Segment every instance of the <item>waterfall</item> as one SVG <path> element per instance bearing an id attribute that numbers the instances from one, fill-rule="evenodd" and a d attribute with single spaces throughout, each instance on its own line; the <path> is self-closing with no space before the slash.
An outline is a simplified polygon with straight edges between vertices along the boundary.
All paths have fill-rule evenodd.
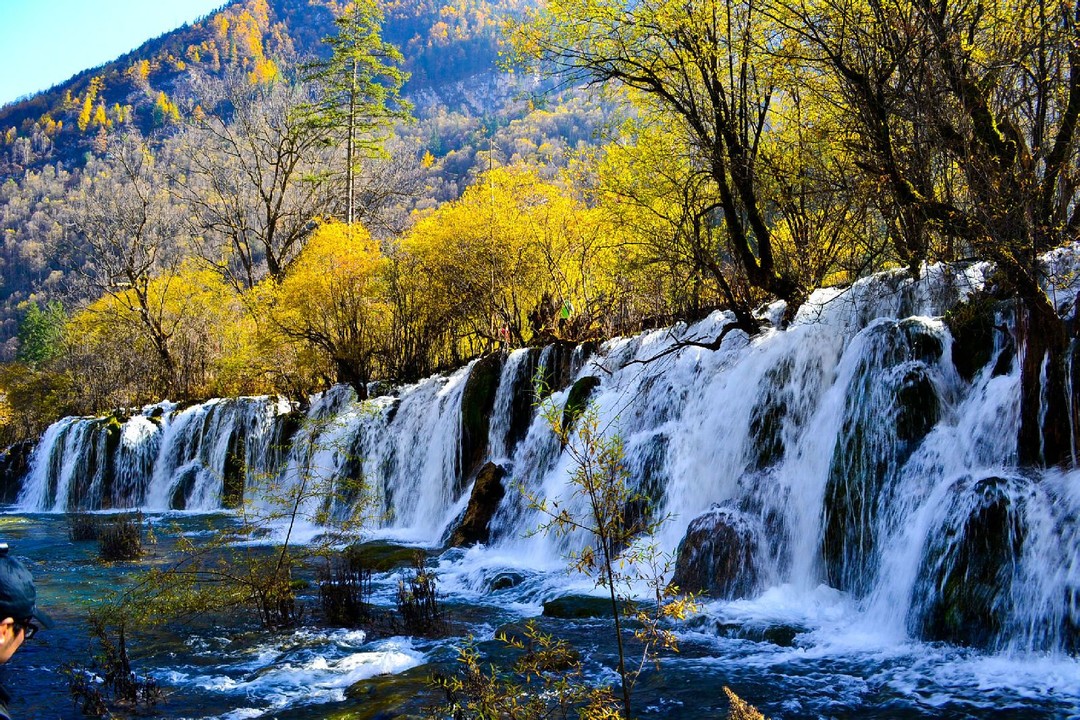
<path id="1" fill-rule="evenodd" d="M 215 400 L 182 409 L 163 404 L 124 418 L 66 418 L 49 427 L 36 448 L 17 503 L 23 510 L 48 511 L 126 507 L 206 511 L 232 506 L 242 497 L 266 511 L 283 497 L 304 496 L 303 514 L 312 534 L 325 522 L 361 514 L 367 535 L 438 546 L 468 500 L 476 452 L 507 470 L 506 492 L 489 524 L 490 543 L 471 556 L 509 559 L 521 566 L 550 570 L 589 540 L 586 534 L 529 534 L 546 521 L 529 496 L 581 513 L 583 501 L 566 482 L 576 467 L 536 405 L 561 418 L 569 399 L 592 406 L 599 428 L 623 441 L 624 462 L 638 500 L 624 511 L 662 520 L 656 541 L 663 551 L 679 557 L 679 578 L 728 601 L 748 601 L 777 592 L 809 604 L 826 595 L 858 615 L 855 624 L 898 641 L 913 637 L 999 650 L 1076 652 L 1080 617 L 1080 472 L 1017 468 L 1020 369 L 1006 328 L 1013 322 L 1008 308 L 998 306 L 983 347 L 973 349 L 953 336 L 941 316 L 987 283 L 991 266 L 980 264 L 960 268 L 927 267 L 916 280 L 900 269 L 868 278 L 848 288 L 816 291 L 787 329 L 768 329 L 753 337 L 731 331 L 717 350 L 703 347 L 735 320 L 727 313 L 607 342 L 596 348 L 561 343 L 511 352 L 362 401 L 344 385 L 314 397 L 302 417 L 288 402 L 267 398 Z M 1076 252 L 1056 258 L 1063 277 L 1080 265 Z M 471 401 L 484 406 L 485 422 L 473 427 Z M 1060 287 L 1055 297 L 1069 307 L 1076 292 Z M 735 563 L 738 578 L 715 576 Z M 781 305 L 766 309 L 766 317 L 782 317 Z M 542 367 L 540 398 L 532 384 Z"/>
<path id="2" fill-rule="evenodd" d="M 53 512 L 137 508 L 155 511 L 174 509 L 213 510 L 230 503 L 229 492 L 241 493 L 244 482 L 277 466 L 275 459 L 287 440 L 283 435 L 292 404 L 271 398 L 240 398 L 233 400 L 214 400 L 181 410 L 168 403 L 148 407 L 129 417 L 115 415 L 102 418 L 65 418 L 50 426 L 36 447 L 17 504 L 22 510 Z"/>

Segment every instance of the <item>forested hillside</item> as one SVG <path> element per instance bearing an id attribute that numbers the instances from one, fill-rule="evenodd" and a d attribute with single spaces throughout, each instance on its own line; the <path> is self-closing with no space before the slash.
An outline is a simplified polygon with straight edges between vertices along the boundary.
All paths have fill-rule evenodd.
<path id="1" fill-rule="evenodd" d="M 32 306 L 59 300 L 72 307 L 94 295 L 77 276 L 83 260 L 65 253 L 75 243 L 65 208 L 94 169 L 116 149 L 122 137 L 142 137 L 158 158 L 155 167 L 162 177 L 181 174 L 170 159 L 187 152 L 207 117 L 229 118 L 229 93 L 296 82 L 307 62 L 329 56 L 323 38 L 334 34 L 336 3 L 304 0 L 235 0 L 205 19 L 153 40 L 113 62 L 85 72 L 48 91 L 0 109 L 0 276 L 0 358 L 14 358 L 18 326 Z M 572 151 L 592 141 L 606 113 L 596 100 L 575 91 L 532 103 L 539 87 L 497 68 L 503 24 L 525 5 L 519 0 L 460 0 L 456 2 L 384 2 L 383 37 L 405 53 L 401 67 L 409 74 L 401 95 L 412 103 L 414 120 L 396 122 L 389 130 L 387 152 L 377 151 L 365 165 L 362 192 L 373 232 L 383 237 L 408 225 L 411 211 L 457 198 L 480 169 L 536 156 L 553 167 L 566 164 Z M 299 95 L 287 100 L 254 99 L 270 112 L 288 112 L 290 108 L 269 106 L 303 102 Z M 189 189 L 169 194 L 177 212 L 192 198 Z M 332 207 L 310 208 L 309 217 L 332 214 Z M 203 169 L 218 161 L 204 158 Z"/>
<path id="2" fill-rule="evenodd" d="M 150 43 L 138 52 L 5 112 L 4 184 L 0 189 L 7 354 L 21 361 L 4 368 L 12 437 L 31 433 L 56 416 L 158 400 L 275 392 L 297 397 L 334 383 L 412 380 L 498 348 L 558 340 L 592 340 L 724 307 L 732 316 L 719 337 L 687 341 L 713 349 L 732 330 L 755 336 L 772 323 L 786 324 L 815 288 L 891 267 L 917 276 L 928 262 L 994 261 L 999 272 L 992 291 L 1019 303 L 1016 347 L 1022 348 L 1021 461 L 1053 464 L 1077 453 L 1069 326 L 1045 289 L 1049 272 L 1039 254 L 1076 240 L 1080 227 L 1077 123 L 1080 118 L 1080 34 L 1073 11 L 1002 0 L 988 10 L 897 1 L 884 9 L 838 0 L 819 5 L 605 0 L 552 0 L 534 7 L 525 2 L 323 2 L 239 0 L 203 21 Z M 779 299 L 786 312 L 766 319 L 757 309 Z M 494 69 L 498 53 L 514 63 L 514 73 Z"/>

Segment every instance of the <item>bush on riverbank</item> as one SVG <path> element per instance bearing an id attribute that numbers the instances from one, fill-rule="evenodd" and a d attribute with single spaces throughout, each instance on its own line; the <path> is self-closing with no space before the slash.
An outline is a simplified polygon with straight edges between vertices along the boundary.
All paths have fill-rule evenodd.
<path id="1" fill-rule="evenodd" d="M 142 531 L 143 517 L 141 512 L 134 515 L 125 514 L 103 523 L 98 529 L 99 555 L 102 560 L 110 562 L 136 560 L 142 553 Z"/>

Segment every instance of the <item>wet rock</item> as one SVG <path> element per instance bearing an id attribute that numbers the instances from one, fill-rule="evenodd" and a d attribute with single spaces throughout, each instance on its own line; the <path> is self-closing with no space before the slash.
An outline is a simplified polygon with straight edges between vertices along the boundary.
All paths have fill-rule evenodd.
<path id="1" fill-rule="evenodd" d="M 992 477 L 975 481 L 963 480 L 955 486 L 945 524 L 930 542 L 922 562 L 912 606 L 915 610 L 914 631 L 920 638 L 986 649 L 995 649 L 1006 620 L 1006 615 L 1025 538 L 1022 514 L 1028 493 L 1025 479 Z"/>
<path id="2" fill-rule="evenodd" d="M 748 625 L 729 623 L 722 623 L 717 626 L 718 633 L 726 637 L 738 638 L 758 642 L 766 642 L 781 647 L 794 647 L 797 636 L 808 631 L 805 628 L 789 624 L 773 625 Z"/>
<path id="3" fill-rule="evenodd" d="M 752 450 L 752 468 L 761 469 L 778 463 L 783 457 L 785 449 L 783 443 L 784 420 L 787 416 L 791 405 L 787 385 L 790 379 L 792 368 L 792 358 L 786 358 L 766 372 L 761 382 L 763 391 L 751 411 L 749 431 Z"/>
<path id="4" fill-rule="evenodd" d="M 238 508 L 242 502 L 245 482 L 245 469 L 247 464 L 245 435 L 240 428 L 234 427 L 229 439 L 223 474 L 222 505 L 226 508 Z"/>
<path id="5" fill-rule="evenodd" d="M 411 567 L 414 563 L 414 559 L 417 553 L 426 554 L 425 550 L 416 547 L 380 541 L 352 544 L 343 552 L 351 570 L 365 569 L 380 572 L 384 572 L 404 567 Z"/>
<path id="6" fill-rule="evenodd" d="M 561 421 L 561 427 L 564 434 L 570 434 L 577 421 L 587 408 L 590 397 L 595 389 L 600 385 L 600 378 L 593 376 L 586 376 L 576 380 L 569 393 L 564 408 Z"/>
<path id="7" fill-rule="evenodd" d="M 506 475 L 505 468 L 489 461 L 478 471 L 473 487 L 472 493 L 462 521 L 452 533 L 448 544 L 452 547 L 458 547 L 488 542 L 490 534 L 489 524 L 505 494 L 505 489 L 502 481 Z"/>
<path id="8" fill-rule="evenodd" d="M 389 720 L 393 718 L 428 717 L 427 710 L 445 699 L 443 691 L 433 685 L 431 679 L 437 668 L 430 665 L 421 665 L 400 673 L 379 675 L 355 683 L 345 690 L 346 701 L 350 706 L 337 713 L 326 715 L 327 720 Z"/>
<path id="9" fill-rule="evenodd" d="M 932 376 L 932 369 L 919 355 L 933 358 L 936 346 L 928 339 L 913 341 L 913 337 L 933 336 L 934 330 L 921 320 L 913 319 L 898 323 L 883 323 L 868 329 L 864 353 L 848 387 L 843 420 L 834 449 L 825 491 L 822 549 L 828 583 L 835 588 L 863 596 L 869 591 L 877 561 L 877 532 L 880 500 L 896 480 L 899 470 L 940 418 L 940 403 Z"/>
<path id="10" fill-rule="evenodd" d="M 543 602 L 543 616 L 562 619 L 607 618 L 612 617 L 612 606 L 610 598 L 597 596 L 570 595 Z"/>
<path id="11" fill-rule="evenodd" d="M 896 435 L 899 440 L 909 442 L 921 440 L 938 422 L 940 415 L 940 402 L 926 366 L 921 364 L 912 365 L 903 375 L 896 391 Z"/>
<path id="12" fill-rule="evenodd" d="M 170 509 L 175 510 L 186 510 L 188 500 L 195 486 L 197 479 L 197 470 L 193 468 L 189 468 L 184 470 L 170 497 Z"/>
<path id="13" fill-rule="evenodd" d="M 461 403 L 461 434 L 459 479 L 457 492 L 461 493 L 467 480 L 475 474 L 486 456 L 491 415 L 505 357 L 503 353 L 496 353 L 482 358 L 474 364 L 464 387 Z"/>
<path id="14" fill-rule="evenodd" d="M 16 502 L 20 491 L 22 481 L 29 471 L 29 462 L 36 443 L 32 440 L 25 440 L 5 448 L 0 454 L 0 504 L 10 504 Z"/>
<path id="15" fill-rule="evenodd" d="M 715 506 L 690 522 L 686 535 L 680 543 L 672 582 L 683 591 L 704 593 L 712 597 L 730 599 L 750 596 L 760 588 L 760 571 L 756 560 L 761 540 L 760 524 L 756 518 L 731 507 Z"/>
<path id="16" fill-rule="evenodd" d="M 489 587 L 491 591 L 498 591 L 512 588 L 518 586 L 525 579 L 520 573 L 510 572 L 504 572 L 496 574 L 489 583 Z"/>
<path id="17" fill-rule="evenodd" d="M 577 347 L 575 343 L 563 341 L 557 341 L 544 348 L 540 355 L 539 362 L 543 367 L 542 382 L 547 393 L 559 391 L 567 387 L 573 378 L 574 370 L 574 353 Z"/>
<path id="18" fill-rule="evenodd" d="M 667 480 L 666 463 L 671 439 L 666 434 L 658 432 L 650 435 L 638 434 L 632 441 L 634 445 L 632 452 L 628 446 L 624 460 L 629 477 L 628 485 L 632 491 L 632 498 L 627 502 L 623 515 L 624 522 L 627 528 L 644 530 L 654 519 L 654 509 L 660 505 Z"/>
<path id="19" fill-rule="evenodd" d="M 985 293 L 972 294 L 967 302 L 960 304 L 944 315 L 944 320 L 953 338 L 952 353 L 952 361 L 961 377 L 970 382 L 981 368 L 991 361 L 995 345 L 994 323 L 997 300 Z"/>
<path id="20" fill-rule="evenodd" d="M 898 323 L 898 328 L 905 336 L 910 353 L 910 358 L 931 364 L 938 362 L 944 354 L 944 347 L 942 339 L 938 333 L 927 325 L 923 320 L 915 318 L 908 318 Z"/>

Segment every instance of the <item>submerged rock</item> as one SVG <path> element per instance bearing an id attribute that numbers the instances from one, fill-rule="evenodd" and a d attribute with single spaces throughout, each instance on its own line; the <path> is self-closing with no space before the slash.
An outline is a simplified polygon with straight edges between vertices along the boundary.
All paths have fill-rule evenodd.
<path id="1" fill-rule="evenodd" d="M 913 629 L 920 638 L 988 649 L 996 649 L 1009 609 L 1009 604 L 1025 539 L 1025 528 L 1022 515 L 1028 492 L 1024 479 L 991 477 L 975 481 L 963 480 L 954 487 L 946 521 L 926 549 L 915 590 Z"/>
<path id="2" fill-rule="evenodd" d="M 543 616 L 562 619 L 610 618 L 612 614 L 612 606 L 610 598 L 597 596 L 569 595 L 543 602 Z"/>
<path id="3" fill-rule="evenodd" d="M 730 507 L 714 506 L 691 522 L 677 552 L 677 560 L 672 582 L 685 592 L 700 592 L 716 598 L 731 599 L 749 596 L 760 588 L 761 579 L 757 559 L 761 538 L 760 524 L 757 518 Z"/>
<path id="4" fill-rule="evenodd" d="M 461 522 L 451 534 L 448 545 L 452 547 L 458 547 L 488 542 L 490 534 L 489 524 L 506 492 L 502 481 L 506 474 L 505 468 L 489 461 L 477 473 L 470 499 Z"/>

